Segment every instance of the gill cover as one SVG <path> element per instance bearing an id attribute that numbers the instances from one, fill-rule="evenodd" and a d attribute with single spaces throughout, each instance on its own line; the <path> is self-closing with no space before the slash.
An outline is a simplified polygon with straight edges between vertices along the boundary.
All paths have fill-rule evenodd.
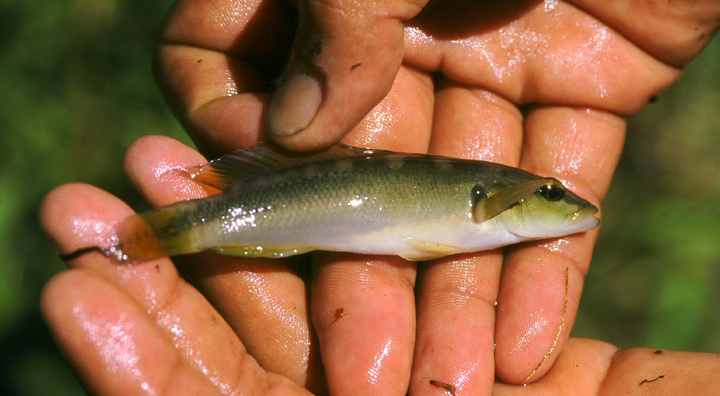
<path id="1" fill-rule="evenodd" d="M 472 208 L 472 218 L 478 224 L 493 218 L 518 203 L 529 195 L 543 188 L 549 194 L 552 190 L 555 195 L 564 191 L 562 185 L 557 180 L 550 178 L 543 178 L 541 179 L 526 181 L 501 190 L 493 194 L 486 197 L 479 196 L 475 197 Z M 548 199 L 555 200 L 553 197 Z"/>

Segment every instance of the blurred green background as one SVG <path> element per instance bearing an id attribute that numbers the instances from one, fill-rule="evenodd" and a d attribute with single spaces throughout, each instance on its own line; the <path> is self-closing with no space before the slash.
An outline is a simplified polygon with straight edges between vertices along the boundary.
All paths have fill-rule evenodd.
<path id="1" fill-rule="evenodd" d="M 188 141 L 168 111 L 151 78 L 150 57 L 154 39 L 171 0 L 94 0 L 38 1 L 0 0 L 0 146 L 4 150 L 0 163 L 0 333 L 0 395 L 75 395 L 85 393 L 57 350 L 38 311 L 39 294 L 45 282 L 64 267 L 37 225 L 37 208 L 44 195 L 55 186 L 72 181 L 90 182 L 123 198 L 136 207 L 144 205 L 120 170 L 123 151 L 134 139 L 147 134 L 164 134 Z M 720 40 L 715 39 L 675 86 L 630 121 L 626 149 L 604 209 L 604 223 L 573 335 L 603 339 L 622 347 L 639 346 L 720 352 L 720 175 Z"/>

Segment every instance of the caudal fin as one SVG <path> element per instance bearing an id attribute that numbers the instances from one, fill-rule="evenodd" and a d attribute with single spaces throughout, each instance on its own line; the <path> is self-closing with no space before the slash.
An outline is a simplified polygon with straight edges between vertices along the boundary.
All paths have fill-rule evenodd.
<path id="1" fill-rule="evenodd" d="M 181 212 L 174 207 L 170 206 L 127 217 L 117 226 L 115 239 L 118 243 L 108 248 L 97 246 L 85 247 L 59 257 L 64 261 L 69 261 L 93 252 L 97 252 L 121 262 L 130 261 L 143 261 L 162 257 L 193 253 L 198 251 L 194 246 L 188 224 Z"/>
<path id="2" fill-rule="evenodd" d="M 147 260 L 167 256 L 172 256 L 197 252 L 192 239 L 191 228 L 186 218 L 177 207 L 169 206 L 129 217 L 120 223 L 117 230 L 118 244 L 115 249 L 119 251 L 125 260 Z"/>

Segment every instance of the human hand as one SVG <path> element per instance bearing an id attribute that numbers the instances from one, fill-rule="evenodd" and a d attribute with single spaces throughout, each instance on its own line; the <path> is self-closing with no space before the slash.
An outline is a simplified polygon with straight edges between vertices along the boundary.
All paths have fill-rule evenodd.
<path id="1" fill-rule="evenodd" d="M 90 254 L 68 262 L 71 270 L 59 276 L 49 284 L 43 297 L 43 310 L 61 345 L 92 392 L 102 395 L 147 393 L 186 394 L 244 393 L 270 395 L 308 394 L 302 387 L 279 375 L 269 373 L 258 365 L 229 324 L 199 292 L 180 278 L 172 262 L 165 258 L 142 263 L 118 264 L 101 255 Z M 718 356 L 666 351 L 661 355 L 649 350 L 619 351 L 610 345 L 598 341 L 570 339 L 547 376 L 527 387 L 496 384 L 493 391 L 496 395 L 557 394 L 571 387 L 581 395 L 613 395 L 628 389 L 647 390 L 655 395 L 698 395 L 698 383 L 705 389 L 714 389 L 712 382 L 720 380 L 713 372 Z M 313 360 L 283 362 L 296 349 L 296 357 L 303 357 L 301 340 L 307 338 L 307 308 L 282 306 L 283 302 L 293 301 L 292 294 L 301 294 L 297 301 L 304 300 L 304 285 L 278 261 L 218 264 L 212 255 L 193 257 L 188 266 L 209 265 L 232 272 L 236 279 L 220 274 L 230 290 L 235 279 L 242 286 L 253 281 L 256 289 L 239 296 L 264 301 L 244 305 L 257 309 L 257 313 L 241 312 L 227 316 L 250 327 L 261 327 L 255 337 L 264 335 L 262 358 L 288 365 L 285 375 L 304 374 Z M 93 187 L 82 185 L 67 185 L 56 190 L 45 200 L 41 215 L 44 227 L 64 253 L 91 242 L 101 244 L 111 226 L 131 214 L 131 210 L 117 199 Z M 205 161 L 192 150 L 168 138 L 150 137 L 139 141 L 129 150 L 126 163 L 131 177 L 153 202 L 203 195 L 198 187 L 166 170 Z M 273 348 L 280 335 L 285 351 Z M 323 384 L 305 383 L 317 390 Z M 458 384 L 455 388 L 456 394 L 464 393 Z"/>
<path id="2" fill-rule="evenodd" d="M 244 394 L 281 395 L 310 394 L 303 387 L 280 375 L 269 373 L 258 365 L 231 327 L 202 295 L 179 276 L 172 262 L 166 258 L 140 263 L 119 265 L 98 254 L 83 255 L 69 263 L 71 270 L 59 275 L 48 284 L 42 299 L 43 311 L 60 344 L 90 391 L 102 395 L 168 394 L 173 395 L 198 394 Z M 573 394 L 595 396 L 645 391 L 654 395 L 701 395 L 704 390 L 715 391 L 720 384 L 716 371 L 718 355 L 642 349 L 623 351 L 601 341 L 570 339 L 547 376 L 528 386 L 495 383 L 493 394 L 501 396 L 518 395 L 558 395 L 572 388 Z M 95 238 L 103 238 L 103 229 L 131 214 L 130 208 L 106 193 L 87 185 L 66 185 L 51 193 L 42 208 L 43 225 L 64 252 Z M 135 144 L 134 151 L 149 149 L 148 155 L 164 155 L 141 165 L 170 166 L 197 159 L 191 150 L 173 142 L 151 138 Z M 463 387 L 453 385 L 455 394 L 463 394 Z M 447 390 L 436 388 L 434 394 L 447 394 Z M 285 308 L 276 305 L 272 316 Z M 284 277 L 280 271 L 274 280 Z M 292 362 L 302 367 L 304 362 Z"/>
<path id="3" fill-rule="evenodd" d="M 441 3 L 407 23 L 421 8 L 387 3 L 355 20 L 359 9 L 333 13 L 343 8 L 305 8 L 317 11 L 316 23 L 324 27 L 321 53 L 312 55 L 317 39 L 299 43 L 295 58 L 324 72 L 321 104 L 308 126 L 292 136 L 273 136 L 279 143 L 298 150 L 326 145 L 343 135 L 383 96 L 395 76 L 390 94 L 344 139 L 349 144 L 493 160 L 559 178 L 584 197 L 596 203 L 604 197 L 622 142 L 625 127 L 619 115 L 633 112 L 678 76 L 680 67 L 695 56 L 709 36 L 718 11 L 708 10 L 666 21 L 660 12 L 585 8 L 618 29 L 618 33 L 566 3 L 520 4 L 514 9 L 492 10 L 481 2 Z M 324 368 L 332 393 L 403 394 L 409 383 L 411 393 L 434 392 L 430 379 L 456 384 L 459 393 L 488 394 L 495 375 L 510 383 L 522 383 L 550 349 L 560 326 L 565 290 L 565 268 L 569 269 L 569 299 L 566 322 L 558 347 L 533 378 L 540 378 L 558 356 L 571 327 L 596 233 L 585 234 L 511 249 L 504 259 L 499 251 L 456 257 L 421 265 L 416 277 L 415 266 L 397 259 L 322 254 L 314 274 L 309 303 L 303 283 L 284 263 L 256 261 L 240 265 L 227 257 L 187 267 L 261 366 L 322 393 Z M 296 18 L 291 8 L 276 3 L 206 2 L 183 1 L 176 7 L 163 36 L 158 72 L 174 108 L 200 147 L 211 153 L 224 152 L 262 140 L 273 80 L 285 61 Z M 309 93 L 278 94 L 271 126 L 281 133 L 303 118 L 313 100 L 313 87 Z M 139 184 L 154 205 L 194 196 L 198 191 L 174 190 L 179 182 L 167 183 L 146 172 Z M 145 163 L 147 172 L 167 168 Z M 404 51 L 396 44 L 404 29 Z M 301 23 L 304 32 L 312 31 L 312 22 Z M 380 19 L 384 6 L 394 10 Z M 174 165 L 195 165 L 197 160 Z"/>

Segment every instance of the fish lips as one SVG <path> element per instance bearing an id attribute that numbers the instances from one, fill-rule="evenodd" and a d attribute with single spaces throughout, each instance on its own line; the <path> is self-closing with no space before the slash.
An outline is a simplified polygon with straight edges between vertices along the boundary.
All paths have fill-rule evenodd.
<path id="1" fill-rule="evenodd" d="M 570 225 L 577 226 L 579 230 L 576 232 L 584 231 L 592 229 L 596 227 L 600 224 L 600 218 L 593 216 L 600 211 L 596 206 L 592 205 L 587 205 L 579 210 L 567 216 L 566 219 Z"/>

